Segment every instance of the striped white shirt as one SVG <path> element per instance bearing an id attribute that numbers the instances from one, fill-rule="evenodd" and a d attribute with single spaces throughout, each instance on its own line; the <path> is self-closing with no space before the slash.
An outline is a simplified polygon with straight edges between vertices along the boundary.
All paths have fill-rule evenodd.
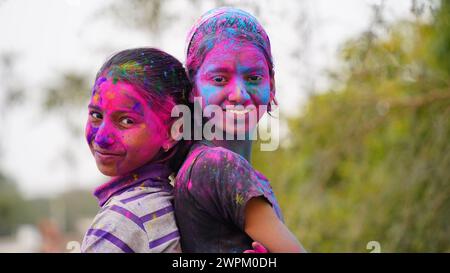
<path id="1" fill-rule="evenodd" d="M 124 177 L 114 179 L 96 189 L 94 194 L 99 200 L 101 208 L 84 238 L 81 248 L 82 252 L 150 253 L 171 252 L 181 252 L 180 243 L 180 238 L 173 211 L 173 190 L 168 179 L 170 171 L 164 164 L 149 164 Z"/>

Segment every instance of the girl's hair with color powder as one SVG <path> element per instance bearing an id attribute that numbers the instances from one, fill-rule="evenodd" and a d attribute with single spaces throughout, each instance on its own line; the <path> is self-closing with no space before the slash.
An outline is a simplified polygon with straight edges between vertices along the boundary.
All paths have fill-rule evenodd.
<path id="1" fill-rule="evenodd" d="M 192 105 L 188 101 L 189 92 L 191 92 L 191 85 L 188 79 L 183 65 L 174 57 L 167 53 L 155 48 L 144 47 L 124 50 L 115 54 L 106 61 L 96 75 L 94 90 L 99 84 L 107 79 L 112 79 L 114 83 L 118 81 L 125 82 L 131 84 L 149 104 L 154 113 L 158 115 L 161 121 L 166 127 L 168 133 L 174 120 L 171 117 L 172 108 L 179 104 L 186 105 L 192 109 Z M 177 172 L 191 143 L 187 141 L 181 140 L 169 151 L 160 154 L 157 160 L 160 162 L 168 162 L 172 170 Z"/>
<path id="2" fill-rule="evenodd" d="M 207 54 L 213 49 L 215 44 L 222 41 L 227 40 L 231 42 L 249 42 L 261 50 L 265 57 L 268 65 L 270 76 L 273 80 L 274 76 L 274 68 L 271 51 L 270 41 L 268 36 L 264 29 L 255 17 L 248 13 L 239 9 L 227 7 L 223 7 L 214 9 L 204 14 L 194 25 L 188 35 L 186 43 L 186 66 L 190 80 L 194 83 L 195 77 Z M 272 101 L 275 105 L 277 100 L 273 99 L 268 106 L 268 111 L 270 112 Z"/>

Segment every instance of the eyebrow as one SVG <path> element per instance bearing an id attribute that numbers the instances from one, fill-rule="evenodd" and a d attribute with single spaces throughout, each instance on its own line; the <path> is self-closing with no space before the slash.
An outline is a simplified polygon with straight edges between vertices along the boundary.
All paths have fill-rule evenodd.
<path id="1" fill-rule="evenodd" d="M 144 114 L 139 111 L 137 111 L 132 108 L 119 108 L 114 111 L 114 112 L 125 113 L 132 113 L 137 114 L 141 116 L 144 116 Z M 99 111 L 103 111 L 101 110 L 103 109 L 98 106 L 91 104 L 89 104 L 88 107 L 89 108 Z"/>
<path id="2" fill-rule="evenodd" d="M 265 69 L 263 66 L 254 66 L 250 67 L 246 67 L 243 69 L 241 70 L 246 74 L 252 72 L 254 72 L 263 73 Z"/>
<path id="3" fill-rule="evenodd" d="M 231 72 L 231 69 L 230 69 L 226 67 L 222 67 L 212 66 L 210 69 L 209 66 L 206 70 L 206 73 L 227 73 Z"/>
<path id="4" fill-rule="evenodd" d="M 237 70 L 239 70 L 246 74 L 252 72 L 264 73 L 265 67 L 264 65 L 256 64 L 253 66 L 246 67 L 244 66 L 240 66 L 244 68 L 240 69 Z M 231 71 L 231 69 L 224 67 L 213 66 L 209 69 L 210 68 L 206 68 L 205 73 L 230 73 Z"/>
<path id="5" fill-rule="evenodd" d="M 101 111 L 101 108 L 95 105 L 91 104 L 89 104 L 88 107 L 89 108 L 95 109 Z"/>

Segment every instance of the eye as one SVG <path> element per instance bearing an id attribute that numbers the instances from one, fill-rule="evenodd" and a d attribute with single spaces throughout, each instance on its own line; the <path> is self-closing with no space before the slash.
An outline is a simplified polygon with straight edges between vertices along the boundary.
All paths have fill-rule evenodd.
<path id="1" fill-rule="evenodd" d="M 102 119 L 102 114 L 98 113 L 100 112 L 91 111 L 90 114 L 90 115 L 94 120 L 98 120 Z"/>
<path id="2" fill-rule="evenodd" d="M 125 117 L 126 118 L 122 118 L 120 121 L 121 124 L 126 126 L 134 124 L 134 122 L 131 118 Z"/>
<path id="3" fill-rule="evenodd" d="M 248 76 L 247 79 L 249 82 L 254 83 L 258 83 L 262 80 L 262 76 L 258 75 L 250 75 L 252 76 Z"/>
<path id="4" fill-rule="evenodd" d="M 225 83 L 226 83 L 226 78 L 222 76 L 215 76 L 211 79 L 215 82 L 214 83 L 221 85 Z"/>

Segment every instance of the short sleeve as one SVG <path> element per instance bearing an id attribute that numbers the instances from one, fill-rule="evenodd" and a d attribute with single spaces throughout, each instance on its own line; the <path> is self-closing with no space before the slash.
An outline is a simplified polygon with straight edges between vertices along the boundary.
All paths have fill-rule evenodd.
<path id="1" fill-rule="evenodd" d="M 196 201 L 199 207 L 211 216 L 221 221 L 235 224 L 239 229 L 244 230 L 245 216 L 245 208 L 247 203 L 251 198 L 262 196 L 273 206 L 272 199 L 269 192 L 265 190 L 263 185 L 249 162 L 239 155 L 224 148 L 218 147 L 214 147 L 201 152 L 192 167 L 190 179 L 188 183 L 188 189 L 190 194 Z"/>
<path id="2" fill-rule="evenodd" d="M 139 222 L 137 222 L 133 216 L 134 214 L 125 208 L 112 205 L 116 207 L 103 209 L 95 218 L 91 226 L 85 235 L 81 248 L 82 253 L 123 253 L 148 252 L 148 248 L 147 244 L 148 240 L 147 235 Z"/>

